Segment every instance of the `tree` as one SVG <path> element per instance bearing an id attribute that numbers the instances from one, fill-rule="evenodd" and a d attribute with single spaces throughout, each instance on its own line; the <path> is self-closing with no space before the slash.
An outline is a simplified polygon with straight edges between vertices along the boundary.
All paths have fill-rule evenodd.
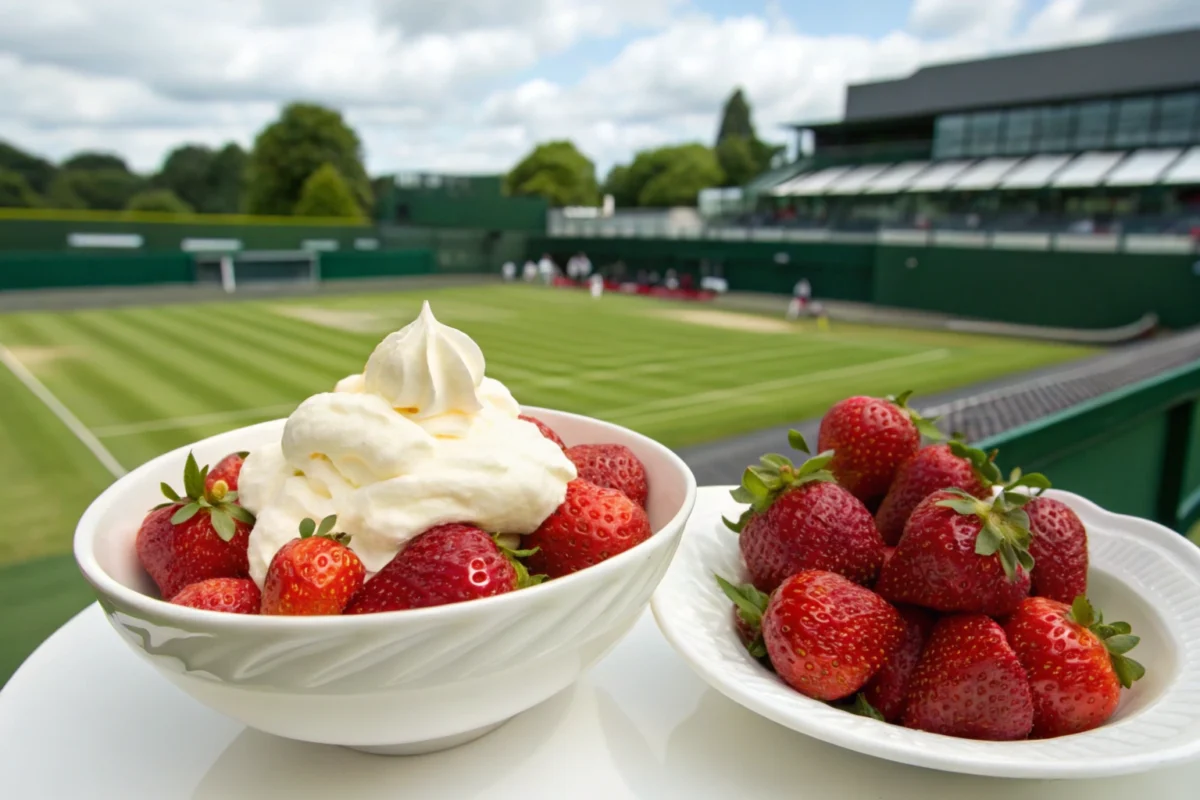
<path id="1" fill-rule="evenodd" d="M 46 193 L 57 171 L 56 167 L 48 161 L 21 150 L 0 140 L 0 170 L 7 170 L 22 175 L 31 189 L 39 193 Z"/>
<path id="2" fill-rule="evenodd" d="M 619 207 L 629 207 L 637 205 L 637 194 L 631 189 L 629 172 L 631 168 L 627 165 L 614 165 L 610 170 L 602 186 L 602 194 L 613 196 L 615 205 Z"/>
<path id="3" fill-rule="evenodd" d="M 757 136 L 753 125 L 751 108 L 741 88 L 737 88 L 724 105 L 717 137 L 717 145 L 730 136 L 742 137 L 748 141 L 756 140 Z"/>
<path id="4" fill-rule="evenodd" d="M 728 186 L 741 186 L 750 181 L 761 172 L 760 163 L 751 142 L 744 137 L 730 135 L 719 141 L 715 149 L 716 157 L 725 175 L 724 184 Z"/>
<path id="5" fill-rule="evenodd" d="M 30 186 L 23 174 L 10 170 L 0 169 L 0 208 L 30 208 L 43 206 L 42 200 Z"/>
<path id="6" fill-rule="evenodd" d="M 132 197 L 126 206 L 126 210 L 132 211 L 183 214 L 193 213 L 193 207 L 176 195 L 173 191 L 166 189 L 148 189 L 140 192 Z"/>
<path id="7" fill-rule="evenodd" d="M 117 170 L 129 173 L 130 171 L 124 159 L 115 154 L 99 152 L 84 151 L 74 155 L 62 163 L 62 168 L 72 170 Z"/>
<path id="8" fill-rule="evenodd" d="M 613 193 L 619 205 L 661 206 L 695 205 L 700 189 L 723 185 L 724 176 L 713 150 L 701 144 L 695 143 L 640 151 L 628 167 L 618 166 L 611 171 L 605 186 L 620 191 L 620 195 Z"/>
<path id="9" fill-rule="evenodd" d="M 292 213 L 298 216 L 325 217 L 341 217 L 362 220 L 363 213 L 353 192 L 333 165 L 327 163 L 318 168 L 303 184 L 300 197 Z"/>
<path id="10" fill-rule="evenodd" d="M 653 161 L 656 170 L 652 177 L 644 183 L 638 194 L 638 203 L 642 206 L 662 207 L 696 205 L 699 190 L 720 185 L 724 182 L 724 175 L 712 149 L 699 144 L 691 144 L 659 149 Z"/>
<path id="11" fill-rule="evenodd" d="M 64 169 L 59 172 L 48 193 L 52 206 L 59 208 L 83 208 L 101 210 L 123 210 L 132 197 L 144 188 L 145 181 L 139 176 L 118 169 Z"/>
<path id="12" fill-rule="evenodd" d="M 556 206 L 579 205 L 594 205 L 598 199 L 598 189 L 593 162 L 581 153 L 571 141 L 553 141 L 538 145 L 509 172 L 505 179 L 505 189 L 509 195 L 541 195 Z"/>
<path id="13" fill-rule="evenodd" d="M 230 142 L 215 153 L 210 168 L 208 179 L 210 193 L 207 201 L 198 208 L 202 211 L 210 213 L 235 213 L 239 211 L 245 190 L 245 180 L 248 157 L 246 151 L 237 144 Z"/>
<path id="14" fill-rule="evenodd" d="M 155 186 L 169 190 L 194 209 L 203 213 L 233 213 L 238 211 L 245 169 L 246 153 L 235 143 L 230 143 L 217 152 L 205 146 L 194 144 L 183 145 L 172 151 L 165 160 L 162 168 L 152 181 Z"/>
<path id="15" fill-rule="evenodd" d="M 252 214 L 291 214 L 296 207 L 306 181 L 325 164 L 331 164 L 349 188 L 361 212 L 370 209 L 372 202 L 370 184 L 362 162 L 362 147 L 358 136 L 345 122 L 339 112 L 313 104 L 293 103 L 284 108 L 279 119 L 265 128 L 257 137 L 247 163 L 246 209 Z"/>

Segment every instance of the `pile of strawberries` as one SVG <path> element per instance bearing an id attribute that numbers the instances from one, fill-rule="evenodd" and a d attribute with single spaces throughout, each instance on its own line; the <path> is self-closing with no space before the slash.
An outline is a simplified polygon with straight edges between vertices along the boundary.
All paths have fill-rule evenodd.
<path id="1" fill-rule="evenodd" d="M 982 740 L 1044 738 L 1082 732 L 1103 724 L 1116 710 L 1120 691 L 1144 675 L 1144 668 L 1125 654 L 1140 641 L 1125 622 L 1105 622 L 1087 599 L 1088 544 L 1085 526 L 1066 504 L 1041 495 L 1050 483 L 1040 474 L 1002 476 L 991 455 L 957 441 L 921 446 L 922 436 L 942 439 L 935 426 L 907 407 L 907 394 L 896 398 L 851 397 L 834 405 L 820 423 L 819 454 L 797 466 L 783 455 L 769 454 L 747 469 L 733 497 L 750 506 L 734 524 L 750 582 L 738 587 L 717 576 L 718 583 L 734 603 L 734 626 L 749 652 L 798 692 L 860 714 L 928 732 Z M 809 453 L 802 436 L 792 431 L 791 447 Z"/>
<path id="2" fill-rule="evenodd" d="M 578 478 L 568 483 L 565 501 L 531 534 L 521 537 L 521 549 L 509 549 L 518 538 L 503 531 L 488 533 L 465 521 L 438 525 L 416 536 L 385 568 L 369 578 L 347 535 L 335 532 L 337 517 L 302 521 L 296 536 L 274 555 L 261 590 L 249 576 L 247 546 L 255 518 L 237 502 L 238 478 L 246 453 L 230 454 L 209 471 L 189 455 L 184 469 L 184 495 L 162 483 L 168 501 L 149 512 L 137 534 L 136 547 L 140 562 L 158 586 L 162 597 L 176 604 L 213 611 L 246 614 L 291 615 L 363 614 L 443 605 L 507 593 L 598 564 L 645 541 L 652 533 L 645 510 L 648 494 L 647 471 L 631 450 L 616 443 L 568 446 L 541 420 L 522 416 L 562 448 L 577 468 Z"/>

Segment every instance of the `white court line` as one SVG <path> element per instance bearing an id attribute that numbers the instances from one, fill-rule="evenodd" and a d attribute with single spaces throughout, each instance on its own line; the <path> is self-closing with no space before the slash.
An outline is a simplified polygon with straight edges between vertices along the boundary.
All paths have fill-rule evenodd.
<path id="1" fill-rule="evenodd" d="M 119 425 L 109 426 L 95 429 L 94 434 L 101 438 L 110 438 L 143 433 L 176 429 L 209 424 L 216 424 L 260 417 L 270 417 L 294 410 L 297 404 L 280 405 L 183 417 L 169 418 Z"/>
<path id="2" fill-rule="evenodd" d="M 777 379 L 760 383 L 715 390 L 679 397 L 663 399 L 607 411 L 596 416 L 606 419 L 617 419 L 627 424 L 634 420 L 641 424 L 648 420 L 677 416 L 688 416 L 698 409 L 681 410 L 698 406 L 700 411 L 706 411 L 709 404 L 719 402 L 729 405 L 757 405 L 767 399 L 762 393 L 793 388 L 823 381 L 867 374 L 877 371 L 941 360 L 952 355 L 948 349 L 942 348 L 911 355 Z"/>
<path id="3" fill-rule="evenodd" d="M 117 479 L 128 472 L 89 429 L 35 376 L 21 363 L 11 351 L 0 344 L 0 361 L 39 399 L 52 411 L 55 415 L 92 453 L 105 468 Z"/>

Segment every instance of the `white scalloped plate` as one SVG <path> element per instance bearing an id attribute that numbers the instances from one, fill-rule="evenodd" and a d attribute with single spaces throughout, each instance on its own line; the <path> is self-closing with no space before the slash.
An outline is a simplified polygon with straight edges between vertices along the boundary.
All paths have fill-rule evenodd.
<path id="1" fill-rule="evenodd" d="M 1090 540 L 1089 596 L 1109 620 L 1126 620 L 1143 639 L 1133 655 L 1147 667 L 1147 676 L 1125 692 L 1115 717 L 1099 729 L 1058 739 L 1014 742 L 981 742 L 916 731 L 849 714 L 800 695 L 751 658 L 738 641 L 732 626 L 731 604 L 716 585 L 713 573 L 745 581 L 736 535 L 722 526 L 721 515 L 735 518 L 742 508 L 728 496 L 728 486 L 702 489 L 675 559 L 652 599 L 653 612 L 666 639 L 706 682 L 739 704 L 787 728 L 857 752 L 912 765 L 948 771 L 1009 778 L 1083 778 L 1139 772 L 1200 758 L 1200 550 L 1176 533 L 1146 520 L 1109 513 L 1081 497 L 1057 490 L 1047 493 L 1073 507 L 1088 528 Z"/>

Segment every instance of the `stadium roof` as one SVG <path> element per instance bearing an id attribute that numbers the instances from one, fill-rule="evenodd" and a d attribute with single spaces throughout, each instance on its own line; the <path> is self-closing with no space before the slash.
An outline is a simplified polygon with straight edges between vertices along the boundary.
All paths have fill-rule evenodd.
<path id="1" fill-rule="evenodd" d="M 848 86 L 845 116 L 843 124 L 856 125 L 979 108 L 990 108 L 1179 89 L 1200 85 L 1200 28 L 1089 45 L 924 67 L 907 78 Z M 798 128 L 831 127 L 827 121 L 816 125 L 797 123 Z"/>

